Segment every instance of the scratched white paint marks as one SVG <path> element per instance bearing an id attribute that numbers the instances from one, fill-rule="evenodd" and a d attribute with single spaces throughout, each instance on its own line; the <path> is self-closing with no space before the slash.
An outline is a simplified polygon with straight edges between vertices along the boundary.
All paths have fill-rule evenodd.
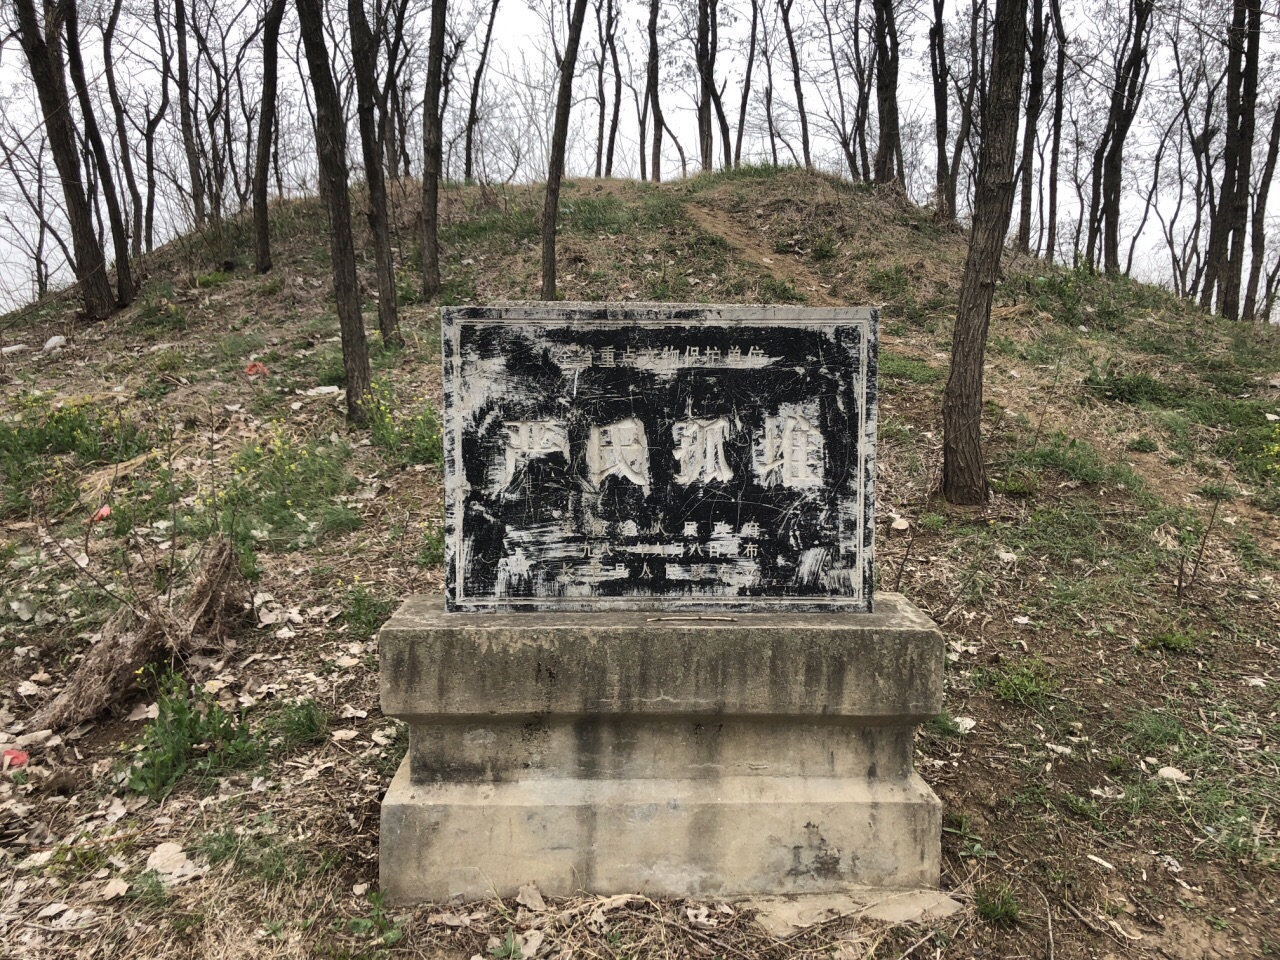
<path id="1" fill-rule="evenodd" d="M 447 596 L 451 610 L 767 610 L 869 609 L 871 597 L 876 414 L 876 315 L 865 308 L 817 309 L 640 304 L 511 304 L 444 308 Z"/>

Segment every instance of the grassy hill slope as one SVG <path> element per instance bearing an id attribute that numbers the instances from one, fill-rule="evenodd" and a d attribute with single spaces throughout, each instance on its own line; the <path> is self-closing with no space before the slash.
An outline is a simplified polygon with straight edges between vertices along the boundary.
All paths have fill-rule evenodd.
<path id="1" fill-rule="evenodd" d="M 945 803 L 944 882 L 970 909 L 944 922 L 914 956 L 1211 957 L 1280 955 L 1280 715 L 1280 421 L 1280 337 L 1213 320 L 1153 288 L 1010 257 L 997 296 L 987 366 L 986 448 L 996 495 L 984 510 L 954 510 L 939 500 L 940 402 L 966 239 L 894 195 L 794 171 L 754 168 L 664 185 L 578 180 L 564 190 L 560 285 L 564 298 L 882 305 L 878 577 L 933 614 L 948 636 L 947 711 L 920 734 L 918 767 Z M 349 432 L 341 418 L 342 363 L 329 287 L 326 223 L 317 202 L 287 202 L 274 209 L 275 272 L 252 274 L 249 224 L 240 220 L 176 241 L 147 260 L 140 301 L 104 325 L 80 326 L 59 300 L 0 319 L 0 341 L 35 347 L 0 361 L 0 652 L 0 746 L 29 753 L 29 763 L 0 775 L 0 938 L 20 956 L 67 956 L 100 941 L 122 956 L 473 956 L 521 929 L 513 905 L 482 905 L 468 926 L 385 913 L 376 894 L 377 803 L 405 747 L 403 732 L 378 714 L 375 631 L 400 596 L 441 587 L 439 335 L 436 305 L 416 301 L 413 186 L 396 193 L 404 350 L 372 350 L 379 402 L 371 431 Z M 145 693 L 110 716 L 53 741 L 26 727 L 31 713 L 60 689 L 120 606 L 160 602 L 186 581 L 216 535 L 228 536 L 252 585 L 257 622 L 185 663 L 194 691 L 160 671 L 139 678 Z M 772 944 L 736 909 L 714 929 L 693 928 L 681 904 L 643 902 L 558 935 L 581 956 L 899 956 L 933 928 L 885 928 L 852 919 L 818 927 L 787 945 Z M 536 297 L 538 191 L 458 188 L 445 191 L 444 303 Z M 179 843 L 200 876 L 176 884 L 152 855 L 163 842 Z M 71 341 L 61 352 L 39 352 L 54 333 Z M 128 891 L 103 901 L 104 886 L 118 877 Z"/>

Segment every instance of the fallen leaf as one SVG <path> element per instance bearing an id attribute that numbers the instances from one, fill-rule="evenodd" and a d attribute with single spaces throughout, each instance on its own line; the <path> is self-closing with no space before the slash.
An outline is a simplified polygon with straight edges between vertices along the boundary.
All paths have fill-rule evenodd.
<path id="1" fill-rule="evenodd" d="M 359 735 L 357 730 L 351 729 L 335 730 L 331 735 L 331 739 L 337 742 L 343 742 L 353 740 Z"/>
<path id="2" fill-rule="evenodd" d="M 971 732 L 976 726 L 977 722 L 974 718 L 968 717 L 955 717 L 954 722 L 962 734 Z"/>
<path id="3" fill-rule="evenodd" d="M 251 377 L 256 376 L 269 376 L 268 368 L 262 363 L 258 361 L 251 361 L 245 368 L 245 374 Z"/>
<path id="4" fill-rule="evenodd" d="M 1164 779 L 1176 782 L 1188 782 L 1191 778 L 1179 769 L 1172 766 L 1163 766 L 1157 772 L 1157 776 Z"/>
<path id="5" fill-rule="evenodd" d="M 1016 563 L 1018 559 L 1017 555 L 1014 553 L 1006 551 L 1001 551 L 996 555 L 1001 562 L 1009 564 Z"/>
<path id="6" fill-rule="evenodd" d="M 370 884 L 366 882 L 353 885 L 352 892 L 357 896 L 364 896 L 368 891 Z"/>
<path id="7" fill-rule="evenodd" d="M 69 905 L 65 903 L 59 902 L 50 904 L 41 910 L 37 915 L 37 919 L 48 919 L 56 916 L 68 910 Z"/>
<path id="8" fill-rule="evenodd" d="M 891 525 L 891 528 L 896 531 L 905 531 L 910 528 L 910 524 L 908 520 L 899 516 L 898 518 L 894 519 Z"/>
<path id="9" fill-rule="evenodd" d="M 148 719 L 157 719 L 159 712 L 158 703 L 144 704 L 140 703 L 134 707 L 127 717 L 127 720 L 136 722 Z"/>
<path id="10" fill-rule="evenodd" d="M 117 877 L 112 879 L 105 884 L 99 893 L 99 898 L 104 901 L 109 901 L 124 895 L 129 890 L 129 883 L 122 878 Z"/>
<path id="11" fill-rule="evenodd" d="M 546 904 L 535 883 L 530 883 L 519 888 L 519 892 L 517 898 L 517 903 L 524 905 L 529 909 L 536 912 L 540 912 L 546 910 Z"/>
<path id="12" fill-rule="evenodd" d="M 1103 859 L 1092 854 L 1088 854 L 1086 858 L 1097 864 L 1109 871 L 1114 871 L 1115 869 L 1114 865 Z"/>

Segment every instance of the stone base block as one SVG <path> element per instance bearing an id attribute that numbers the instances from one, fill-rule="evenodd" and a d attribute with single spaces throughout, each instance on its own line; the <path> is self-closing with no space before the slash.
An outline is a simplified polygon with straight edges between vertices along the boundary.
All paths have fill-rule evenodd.
<path id="1" fill-rule="evenodd" d="M 698 780 L 656 779 L 541 779 L 512 782 L 412 784 L 407 757 L 382 803 L 380 888 L 395 901 L 515 896 L 520 886 L 535 881 L 544 895 L 569 896 L 579 892 L 708 897 L 848 891 L 854 885 L 888 888 L 933 887 L 938 883 L 941 804 L 918 776 L 881 782 L 819 777 L 735 776 Z"/>
<path id="2" fill-rule="evenodd" d="M 841 892 L 855 887 L 912 888 L 937 886 L 940 864 L 940 806 L 912 765 L 912 730 L 941 709 L 943 642 L 931 621 L 899 595 L 879 594 L 872 614 L 743 614 L 703 617 L 632 611 L 604 614 L 446 614 L 441 597 L 409 599 L 380 633 L 382 710 L 409 723 L 409 752 L 382 804 L 381 888 L 397 901 L 510 896 L 532 881 L 548 894 L 640 892 L 676 896 L 728 896 Z"/>

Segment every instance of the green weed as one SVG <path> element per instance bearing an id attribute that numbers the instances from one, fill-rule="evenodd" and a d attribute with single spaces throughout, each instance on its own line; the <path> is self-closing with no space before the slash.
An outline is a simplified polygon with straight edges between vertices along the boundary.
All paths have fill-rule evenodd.
<path id="1" fill-rule="evenodd" d="M 245 720 L 229 713 L 204 693 L 189 694 L 187 684 L 179 675 L 170 672 L 158 676 L 157 717 L 148 724 L 128 771 L 128 789 L 158 799 L 167 795 L 188 770 L 200 776 L 211 776 L 260 764 L 266 756 L 265 744 L 252 734 Z"/>
<path id="2" fill-rule="evenodd" d="M 881 351 L 878 361 L 878 373 L 883 378 L 900 380 L 922 385 L 938 383 L 945 378 L 946 372 L 931 366 L 926 362 L 918 359 Z"/>
<path id="3" fill-rule="evenodd" d="M 125 461 L 151 448 L 152 436 L 146 428 L 118 412 L 106 412 L 88 404 L 50 408 L 37 396 L 28 395 L 18 399 L 18 408 L 12 418 L 0 421 L 0 517 L 27 514 L 41 501 L 50 512 L 62 512 L 74 504 L 79 494 L 75 481 L 76 471 Z"/>
<path id="4" fill-rule="evenodd" d="M 975 889 L 973 902 L 979 917 L 989 923 L 999 926 L 1013 926 L 1018 922 L 1020 915 L 1020 906 L 1010 885 L 1006 884 L 998 887 L 980 886 Z"/>
<path id="5" fill-rule="evenodd" d="M 371 436 L 374 445 L 385 452 L 390 460 L 399 465 L 422 464 L 443 465 L 443 440 L 439 418 L 425 398 L 417 398 L 418 412 L 406 414 L 399 411 L 396 398 L 390 386 L 382 382 L 374 381 L 368 408 Z"/>
<path id="6" fill-rule="evenodd" d="M 348 592 L 346 604 L 345 619 L 353 635 L 363 639 L 370 637 L 379 629 L 389 616 L 394 606 L 394 601 L 376 596 L 365 586 L 355 586 Z"/>
<path id="7" fill-rule="evenodd" d="M 1050 667 L 1042 661 L 1033 659 L 1022 663 L 1006 665 L 991 671 L 989 677 L 993 691 L 998 699 L 1025 706 L 1037 706 L 1057 690 L 1058 683 Z"/>

